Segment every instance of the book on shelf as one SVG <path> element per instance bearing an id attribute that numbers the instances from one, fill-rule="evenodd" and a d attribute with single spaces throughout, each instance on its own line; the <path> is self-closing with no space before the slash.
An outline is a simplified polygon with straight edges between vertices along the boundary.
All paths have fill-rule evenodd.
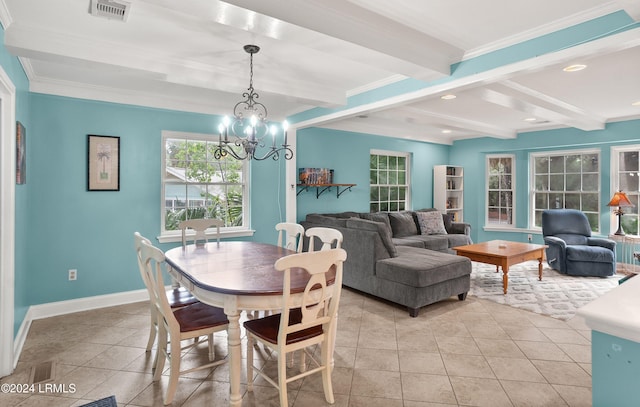
<path id="1" fill-rule="evenodd" d="M 305 185 L 328 184 L 333 184 L 334 170 L 327 168 L 299 168 L 299 183 Z"/>

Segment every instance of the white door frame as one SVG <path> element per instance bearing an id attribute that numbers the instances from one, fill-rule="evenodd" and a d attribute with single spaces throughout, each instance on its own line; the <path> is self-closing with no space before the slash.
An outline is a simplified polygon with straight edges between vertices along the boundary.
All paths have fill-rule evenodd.
<path id="1" fill-rule="evenodd" d="M 15 249 L 15 192 L 16 170 L 16 142 L 15 131 L 16 127 L 15 104 L 16 89 L 13 83 L 0 65 L 0 377 L 5 376 L 12 373 L 14 368 L 14 319 Z"/>

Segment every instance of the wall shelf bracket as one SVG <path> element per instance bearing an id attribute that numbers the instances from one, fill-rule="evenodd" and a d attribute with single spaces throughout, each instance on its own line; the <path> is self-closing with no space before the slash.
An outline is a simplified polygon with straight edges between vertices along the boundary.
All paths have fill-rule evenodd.
<path id="1" fill-rule="evenodd" d="M 353 188 L 357 184 L 296 184 L 300 188 L 296 195 L 298 195 L 302 192 L 306 191 L 310 188 L 316 188 L 316 196 L 317 200 L 325 191 L 330 191 L 332 187 L 336 187 L 336 198 L 339 198 L 343 193 L 347 191 L 351 191 L 352 186 Z"/>

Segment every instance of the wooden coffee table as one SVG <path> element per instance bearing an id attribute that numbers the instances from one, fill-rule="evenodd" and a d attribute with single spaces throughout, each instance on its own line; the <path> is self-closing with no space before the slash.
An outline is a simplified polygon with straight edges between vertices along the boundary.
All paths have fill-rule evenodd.
<path id="1" fill-rule="evenodd" d="M 545 249 L 549 246 L 526 243 L 515 242 L 500 240 L 494 240 L 486 242 L 462 246 L 454 247 L 458 255 L 466 257 L 473 261 L 496 265 L 496 272 L 499 272 L 498 267 L 501 267 L 503 272 L 503 286 L 504 294 L 507 294 L 508 284 L 508 274 L 509 266 L 531 260 L 538 260 L 539 280 L 542 280 L 542 263 L 544 259 Z"/>

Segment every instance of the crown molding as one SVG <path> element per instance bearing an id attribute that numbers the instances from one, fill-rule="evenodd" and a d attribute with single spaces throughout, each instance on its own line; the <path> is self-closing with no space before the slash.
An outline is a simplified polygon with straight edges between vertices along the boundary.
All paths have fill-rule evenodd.
<path id="1" fill-rule="evenodd" d="M 610 2 L 570 16 L 566 18 L 559 19 L 531 30 L 525 31 L 513 36 L 507 37 L 480 47 L 466 51 L 462 59 L 463 61 L 470 59 L 533 39 L 600 17 L 620 10 L 620 6 L 615 0 Z"/>
<path id="2" fill-rule="evenodd" d="M 0 23 L 4 29 L 8 28 L 11 24 L 13 20 L 6 5 L 5 0 L 0 0 Z"/>

